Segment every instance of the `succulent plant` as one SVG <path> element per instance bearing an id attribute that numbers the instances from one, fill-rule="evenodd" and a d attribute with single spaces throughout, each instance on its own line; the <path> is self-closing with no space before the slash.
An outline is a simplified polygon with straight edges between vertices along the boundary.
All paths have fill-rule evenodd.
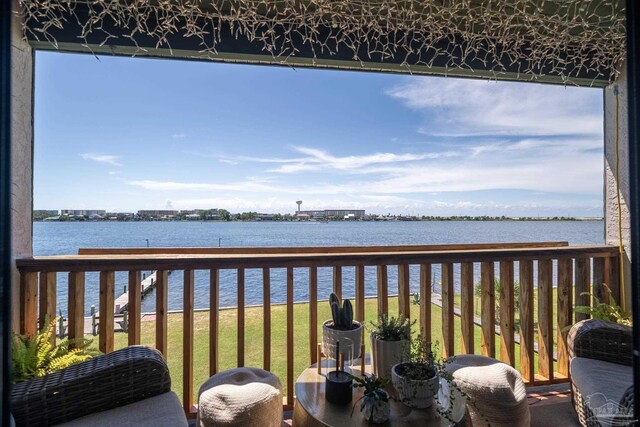
<path id="1" fill-rule="evenodd" d="M 333 326 L 335 329 L 348 330 L 353 329 L 353 307 L 349 299 L 345 299 L 341 308 L 340 300 L 336 294 L 332 293 L 329 298 L 329 300 L 333 321 Z"/>

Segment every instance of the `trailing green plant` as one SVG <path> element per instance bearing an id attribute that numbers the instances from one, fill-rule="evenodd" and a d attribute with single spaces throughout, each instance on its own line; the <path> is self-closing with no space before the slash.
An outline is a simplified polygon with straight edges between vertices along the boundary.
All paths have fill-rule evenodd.
<path id="1" fill-rule="evenodd" d="M 359 400 L 355 402 L 352 412 L 352 414 L 358 401 L 361 401 L 360 411 L 363 411 L 366 405 L 373 405 L 375 409 L 375 403 L 378 401 L 389 402 L 389 395 L 383 388 L 388 385 L 388 380 L 371 375 L 365 375 L 362 377 L 358 377 L 351 374 L 347 374 L 353 381 L 353 388 L 363 388 L 363 395 Z M 372 412 L 367 422 L 372 422 L 375 413 Z"/>
<path id="2" fill-rule="evenodd" d="M 13 335 L 12 352 L 12 382 L 15 383 L 46 375 L 92 358 L 93 354 L 83 350 L 93 341 L 82 338 L 75 340 L 65 340 L 54 345 L 52 338 L 55 333 L 57 318 L 47 324 L 46 328 L 32 337 Z M 76 344 L 77 348 L 69 348 L 70 344 Z"/>
<path id="3" fill-rule="evenodd" d="M 594 300 L 594 306 L 575 306 L 574 311 L 578 313 L 586 314 L 595 319 L 605 320 L 624 325 L 631 326 L 632 324 L 632 315 L 620 307 L 616 302 L 607 285 L 603 283 L 603 286 L 609 294 L 610 303 L 604 302 L 594 295 L 588 292 L 584 292 L 579 295 L 584 296 L 588 296 Z"/>
<path id="4" fill-rule="evenodd" d="M 379 317 L 377 322 L 371 322 L 371 335 L 378 339 L 385 341 L 394 341 L 409 340 L 411 333 L 411 327 L 416 323 L 416 319 L 412 322 L 407 318 L 403 320 L 397 318 L 383 313 Z"/>
<path id="5" fill-rule="evenodd" d="M 354 329 L 353 318 L 353 307 L 349 299 L 345 299 L 341 306 L 339 297 L 335 293 L 331 293 L 329 300 L 332 316 L 334 329 L 345 330 L 349 330 Z"/>
<path id="6" fill-rule="evenodd" d="M 416 380 L 426 380 L 432 378 L 437 374 L 444 370 L 444 362 L 440 359 L 436 357 L 433 351 L 431 342 L 424 339 L 421 334 L 409 340 L 407 344 L 406 352 L 407 360 L 398 366 L 397 373 L 409 379 Z M 438 347 L 437 341 L 434 347 Z"/>

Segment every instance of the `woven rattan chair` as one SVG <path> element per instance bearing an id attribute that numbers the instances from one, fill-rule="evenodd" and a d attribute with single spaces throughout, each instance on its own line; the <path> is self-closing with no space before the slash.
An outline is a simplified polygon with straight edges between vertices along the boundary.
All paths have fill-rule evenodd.
<path id="1" fill-rule="evenodd" d="M 633 411 L 632 344 L 632 332 L 630 327 L 602 320 L 588 319 L 576 323 L 571 329 L 568 335 L 568 348 L 571 361 L 571 380 L 573 404 L 582 426 L 599 427 L 603 425 L 625 425 Z"/>
<path id="2" fill-rule="evenodd" d="M 16 384 L 13 388 L 11 394 L 12 413 L 18 427 L 27 426 L 50 426 L 64 423 L 90 415 L 123 407 L 170 392 L 171 382 L 167 366 L 161 354 L 153 349 L 141 346 L 132 346 L 103 355 L 43 377 L 33 379 Z M 96 425 L 94 419 L 90 424 Z M 179 415 L 184 417 L 184 412 Z"/>

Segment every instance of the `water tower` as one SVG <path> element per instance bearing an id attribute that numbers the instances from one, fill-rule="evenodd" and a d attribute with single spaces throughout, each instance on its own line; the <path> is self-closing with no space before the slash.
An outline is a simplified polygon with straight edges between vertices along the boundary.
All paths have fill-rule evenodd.
<path id="1" fill-rule="evenodd" d="M 298 207 L 298 208 L 297 212 L 300 213 L 300 207 L 303 202 L 300 200 L 298 201 L 296 201 L 296 203 Z"/>

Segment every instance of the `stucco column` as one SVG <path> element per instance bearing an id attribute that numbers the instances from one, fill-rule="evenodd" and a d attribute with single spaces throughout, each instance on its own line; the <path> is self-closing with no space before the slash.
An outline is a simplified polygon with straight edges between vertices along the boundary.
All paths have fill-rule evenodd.
<path id="1" fill-rule="evenodd" d="M 618 246 L 621 239 L 625 252 L 623 259 L 624 269 L 624 296 L 621 292 L 621 299 L 625 296 L 625 301 L 619 302 L 625 304 L 627 310 L 630 310 L 629 302 L 631 293 L 630 280 L 631 275 L 630 266 L 630 218 L 628 205 L 629 195 L 629 167 L 628 156 L 629 150 L 627 110 L 627 88 L 626 67 L 623 63 L 619 68 L 622 72 L 614 84 L 604 90 L 604 204 L 605 234 L 605 243 Z M 620 197 L 618 202 L 618 184 L 620 192 Z M 621 234 L 619 227 L 620 222 L 622 226 Z M 618 155 L 616 160 L 616 147 Z M 616 145 L 616 133 L 617 135 L 617 148 Z M 616 112 L 618 119 L 616 124 Z M 618 221 L 620 215 L 622 221 Z"/>
<path id="2" fill-rule="evenodd" d="M 34 52 L 28 43 L 23 39 L 20 19 L 16 14 L 12 30 L 11 51 L 11 83 L 12 87 L 11 102 L 12 113 L 11 142 L 11 178 L 12 260 L 22 257 L 29 257 L 33 254 L 32 245 L 33 179 L 33 134 Z M 14 331 L 18 329 L 20 300 L 18 271 L 14 268 L 12 279 L 12 319 Z M 13 0 L 14 10 L 17 10 L 17 0 Z"/>

